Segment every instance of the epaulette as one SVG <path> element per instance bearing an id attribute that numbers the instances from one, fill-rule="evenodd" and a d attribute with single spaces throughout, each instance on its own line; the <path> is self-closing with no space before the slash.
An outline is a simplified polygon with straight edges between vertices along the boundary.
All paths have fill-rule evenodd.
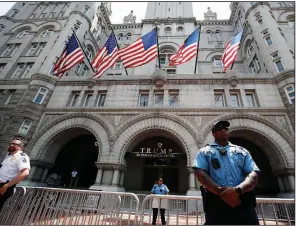
<path id="1" fill-rule="evenodd" d="M 244 155 L 245 157 L 247 154 L 247 150 L 243 147 L 239 146 L 236 146 L 235 150 L 232 152 L 236 153 L 240 153 Z"/>
<path id="2" fill-rule="evenodd" d="M 27 154 L 22 152 L 20 154 L 23 156 L 27 156 Z"/>
<path id="3" fill-rule="evenodd" d="M 207 144 L 199 150 L 202 151 L 200 152 L 207 153 L 208 151 L 211 152 L 210 146 L 211 145 Z"/>

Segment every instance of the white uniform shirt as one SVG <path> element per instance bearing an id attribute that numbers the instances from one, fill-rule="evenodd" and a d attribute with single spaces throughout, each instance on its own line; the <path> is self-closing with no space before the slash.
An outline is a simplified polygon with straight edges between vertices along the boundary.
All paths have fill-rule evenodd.
<path id="1" fill-rule="evenodd" d="M 17 174 L 19 174 L 21 170 L 25 169 L 29 169 L 30 171 L 30 160 L 29 156 L 21 151 L 18 151 L 18 152 L 12 155 L 7 155 L 4 160 L 1 164 L 2 165 L 0 169 L 0 183 L 6 183 L 6 182 L 11 180 L 17 176 Z"/>

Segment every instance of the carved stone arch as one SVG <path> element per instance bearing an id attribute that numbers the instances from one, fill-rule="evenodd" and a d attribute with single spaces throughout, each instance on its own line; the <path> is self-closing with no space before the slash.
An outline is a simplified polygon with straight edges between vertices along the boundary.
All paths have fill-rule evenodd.
<path id="1" fill-rule="evenodd" d="M 79 128 L 88 131 L 93 135 L 94 135 L 97 141 L 98 152 L 98 160 L 102 152 L 109 152 L 110 150 L 109 138 L 108 134 L 102 125 L 97 121 L 93 119 L 84 117 L 78 117 L 68 118 L 63 120 L 56 123 L 50 127 L 44 132 L 42 134 L 38 133 L 37 137 L 36 137 L 30 141 L 30 147 L 31 148 L 27 147 L 30 152 L 30 158 L 44 161 L 50 156 L 50 160 L 53 161 L 61 149 L 55 147 L 55 150 L 51 150 L 49 151 L 54 153 L 48 153 L 52 143 L 53 138 L 57 137 L 58 134 L 64 131 L 71 129 L 75 129 Z M 59 143 L 57 146 L 61 148 Z M 76 133 L 79 135 L 82 133 Z M 72 135 L 70 132 L 70 137 Z"/>
<path id="2" fill-rule="evenodd" d="M 118 137 L 132 125 L 145 119 L 151 119 L 153 120 L 157 118 L 164 119 L 168 119 L 186 128 L 187 131 L 196 139 L 198 143 L 202 143 L 202 139 L 198 133 L 197 134 L 196 130 L 188 120 L 184 119 L 173 114 L 165 113 L 149 113 L 140 115 L 134 117 L 118 128 L 115 134 L 116 137 Z"/>
<path id="3" fill-rule="evenodd" d="M 27 146 L 29 150 L 32 149 L 32 145 L 34 145 L 41 136 L 47 131 L 55 125 L 60 123 L 66 120 L 70 119 L 74 120 L 75 118 L 80 117 L 87 119 L 90 119 L 96 122 L 102 126 L 107 133 L 108 137 L 111 137 L 115 132 L 115 130 L 111 123 L 104 117 L 100 115 L 95 115 L 87 113 L 69 113 L 71 114 L 66 114 L 59 117 L 55 119 L 41 128 L 39 128 L 37 132 L 32 138 Z"/>
<path id="4" fill-rule="evenodd" d="M 237 115 L 226 115 L 218 118 L 207 125 L 201 130 L 203 131 L 202 135 L 205 139 L 204 140 L 204 144 L 206 144 L 213 141 L 213 137 L 211 132 L 211 128 L 214 123 L 221 120 L 227 120 L 231 123 L 230 130 L 231 132 L 235 128 L 239 129 L 243 129 L 256 132 L 266 138 L 269 142 L 274 148 L 273 154 L 269 153 L 265 153 L 270 156 L 271 156 L 270 161 L 271 163 L 275 162 L 275 159 L 272 159 L 276 156 L 281 156 L 283 161 L 283 165 L 287 167 L 294 167 L 294 139 L 287 133 L 281 129 L 273 122 L 269 121 L 262 117 L 254 115 L 244 114 Z"/>
<path id="5" fill-rule="evenodd" d="M 247 48 L 249 44 L 253 41 L 253 36 L 250 34 L 248 34 L 243 41 L 243 48 L 241 48 L 241 52 L 242 56 L 246 56 Z"/>
<path id="6" fill-rule="evenodd" d="M 42 23 L 39 25 L 38 26 L 38 33 L 39 33 L 47 29 L 54 29 L 55 31 L 59 31 L 62 29 L 62 25 L 59 22 L 53 21 L 49 22 L 46 22 Z"/>
<path id="7" fill-rule="evenodd" d="M 279 15 L 278 20 L 279 21 L 287 21 L 287 17 L 291 15 L 295 15 L 295 12 L 292 10 L 287 10 L 283 12 Z"/>
<path id="8" fill-rule="evenodd" d="M 31 23 L 27 24 L 29 23 L 23 23 L 21 24 L 20 24 L 12 28 L 9 32 L 14 33 L 13 36 L 17 35 L 16 34 L 21 32 L 25 30 L 31 30 L 29 31 L 33 32 L 37 30 L 37 26 L 35 24 Z"/>
<path id="9" fill-rule="evenodd" d="M 211 52 L 206 56 L 205 61 L 212 61 L 215 56 L 222 56 L 223 54 L 223 52 L 213 51 Z"/>
<path id="10" fill-rule="evenodd" d="M 159 45 L 160 50 L 164 48 L 169 47 L 175 50 L 176 52 L 179 48 L 179 45 L 177 43 L 169 41 L 170 42 L 166 41 L 168 42 L 160 42 Z"/>
<path id="11" fill-rule="evenodd" d="M 112 156 L 112 161 L 117 161 L 117 163 L 124 164 L 124 157 L 127 150 L 131 145 L 137 135 L 140 135 L 148 131 L 155 132 L 155 131 L 170 134 L 172 138 L 177 140 L 184 150 L 187 155 L 187 165 L 191 165 L 191 162 L 196 153 L 198 149 L 197 141 L 193 135 L 187 130 L 187 126 L 176 122 L 171 119 L 167 118 L 153 117 L 155 118 L 146 118 L 136 121 L 132 124 L 122 133 L 118 137 L 118 138 L 113 146 L 111 153 L 101 153 L 104 154 L 100 157 L 100 161 L 107 162 L 111 162 L 111 154 Z"/>
<path id="12" fill-rule="evenodd" d="M 213 27 L 206 27 L 202 29 L 202 33 L 206 33 L 209 29 L 210 30 L 213 32 L 214 28 L 213 30 Z"/>

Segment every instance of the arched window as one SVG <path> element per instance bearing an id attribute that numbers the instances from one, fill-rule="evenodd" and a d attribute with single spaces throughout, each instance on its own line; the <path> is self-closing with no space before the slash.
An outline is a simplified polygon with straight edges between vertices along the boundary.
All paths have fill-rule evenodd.
<path id="1" fill-rule="evenodd" d="M 54 34 L 54 30 L 52 29 L 47 29 L 41 33 L 40 36 L 41 37 L 50 37 Z"/>
<path id="2" fill-rule="evenodd" d="M 212 42 L 213 41 L 212 32 L 211 30 L 207 30 L 206 32 L 207 34 L 207 38 L 208 42 Z"/>
<path id="3" fill-rule="evenodd" d="M 222 56 L 214 56 L 212 59 L 213 67 L 219 68 L 223 67 L 223 64 L 221 60 Z"/>
<path id="4" fill-rule="evenodd" d="M 127 40 L 131 40 L 132 33 L 131 35 L 131 33 L 127 33 L 127 37 L 126 35 L 127 39 Z"/>
<path id="5" fill-rule="evenodd" d="M 123 40 L 124 35 L 122 34 L 124 33 L 120 33 L 119 35 L 118 33 L 118 40 Z"/>
<path id="6" fill-rule="evenodd" d="M 222 36 L 222 34 L 220 30 L 216 30 L 215 32 L 216 36 L 216 40 L 220 42 L 221 41 L 223 41 Z"/>
<path id="7" fill-rule="evenodd" d="M 160 61 L 161 67 L 164 66 L 168 66 L 170 58 L 175 52 L 175 49 L 173 47 L 169 46 L 165 46 L 160 49 Z"/>
<path id="8" fill-rule="evenodd" d="M 288 20 L 288 24 L 291 28 L 295 28 L 295 15 L 289 15 L 286 19 Z"/>
<path id="9" fill-rule="evenodd" d="M 101 32 L 102 34 L 105 33 L 105 27 L 103 25 L 102 28 Z"/>
<path id="10" fill-rule="evenodd" d="M 172 31 L 171 27 L 166 27 L 165 30 L 166 33 L 171 33 L 171 29 Z"/>
<path id="11" fill-rule="evenodd" d="M 89 60 L 92 60 L 94 54 L 92 53 L 94 52 L 92 47 L 89 45 L 88 45 L 85 51 L 86 55 Z"/>
<path id="12" fill-rule="evenodd" d="M 16 35 L 16 38 L 23 38 L 27 36 L 29 34 L 30 30 L 25 30 L 21 32 Z"/>
<path id="13" fill-rule="evenodd" d="M 178 26 L 177 31 L 179 32 L 183 32 L 184 28 L 182 26 Z"/>

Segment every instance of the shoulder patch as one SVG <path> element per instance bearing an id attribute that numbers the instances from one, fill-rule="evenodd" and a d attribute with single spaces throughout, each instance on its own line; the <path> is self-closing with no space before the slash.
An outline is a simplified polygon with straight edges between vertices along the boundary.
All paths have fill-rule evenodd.
<path id="1" fill-rule="evenodd" d="M 244 155 L 245 157 L 247 155 L 247 151 L 244 147 L 238 146 L 236 146 L 233 151 L 233 153 L 238 154 L 236 153 Z"/>
<path id="2" fill-rule="evenodd" d="M 26 156 L 28 155 L 22 152 L 20 153 L 22 156 Z"/>
<path id="3" fill-rule="evenodd" d="M 27 163 L 27 161 L 26 157 L 22 157 L 22 161 L 23 163 Z"/>
<path id="4" fill-rule="evenodd" d="M 207 145 L 200 149 L 201 152 L 205 154 L 208 152 L 211 152 L 212 154 L 211 146 L 209 145 Z"/>

